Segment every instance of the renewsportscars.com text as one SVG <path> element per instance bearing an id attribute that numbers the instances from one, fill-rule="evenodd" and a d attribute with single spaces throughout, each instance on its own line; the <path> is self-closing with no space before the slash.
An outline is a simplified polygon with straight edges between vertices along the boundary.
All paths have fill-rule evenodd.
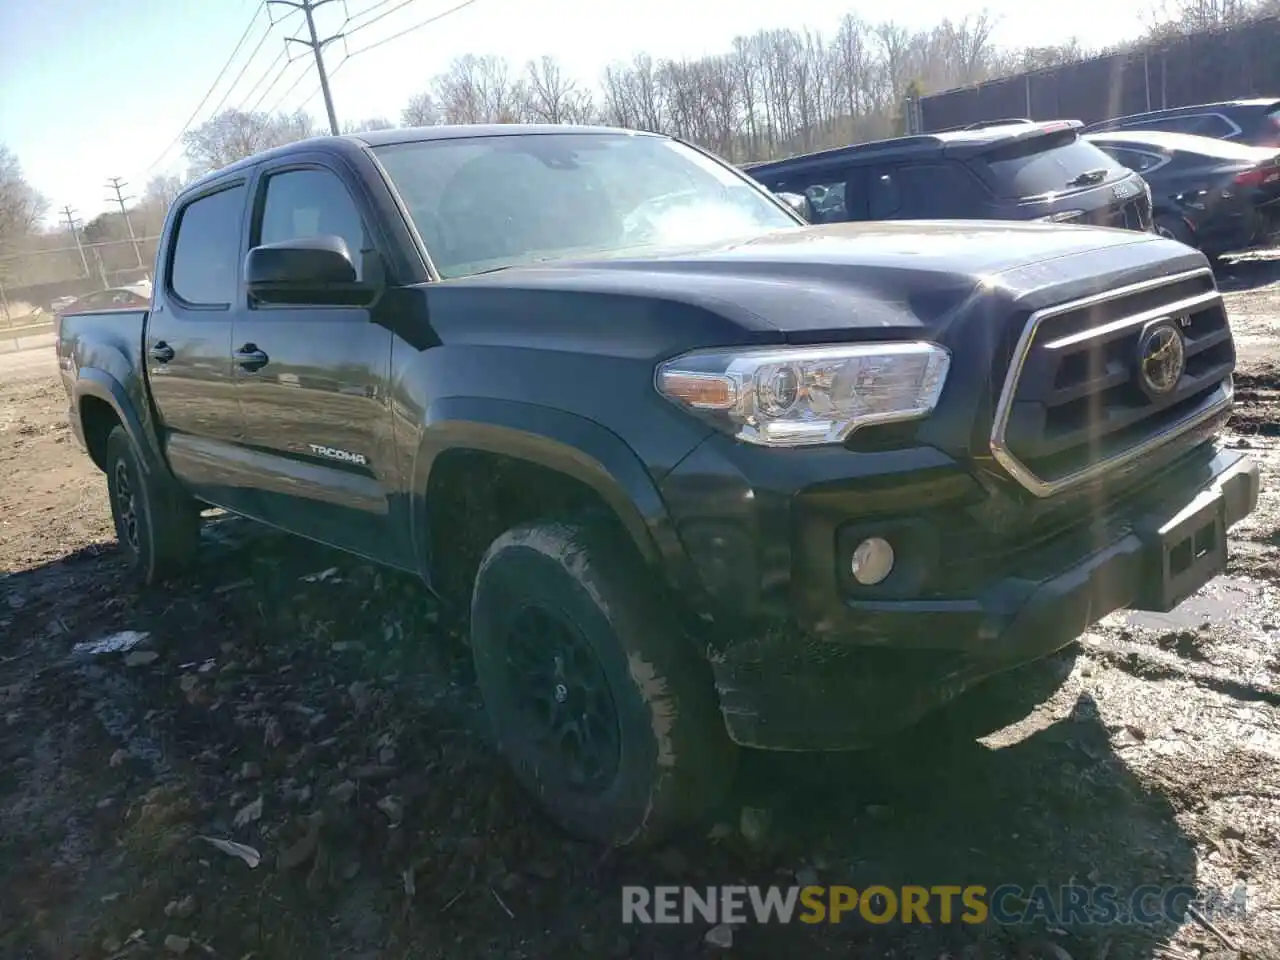
<path id="1" fill-rule="evenodd" d="M 1061 887 L 1002 885 L 994 888 L 978 885 L 890 886 L 876 885 L 865 887 L 812 885 L 784 887 L 735 886 L 703 887 L 659 886 L 626 886 L 622 888 L 622 919 L 624 923 L 651 924 L 709 923 L 747 924 L 832 923 L 858 920 L 873 924 L 994 923 L 1011 926 L 1043 921 L 1052 924 L 1153 924 L 1181 921 L 1190 905 L 1210 916 L 1243 916 L 1245 908 L 1243 887 L 1226 896 L 1220 891 L 1205 892 L 1188 885 L 1138 887 L 1126 893 L 1113 886 L 1066 885 Z"/>

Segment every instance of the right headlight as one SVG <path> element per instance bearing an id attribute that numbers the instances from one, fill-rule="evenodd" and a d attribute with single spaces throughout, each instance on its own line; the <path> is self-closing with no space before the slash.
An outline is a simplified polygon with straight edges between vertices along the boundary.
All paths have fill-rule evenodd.
<path id="1" fill-rule="evenodd" d="M 660 393 L 739 439 L 756 444 L 787 447 L 838 443 L 862 426 L 924 418 L 936 407 L 950 363 L 950 352 L 935 343 L 904 342 L 761 349 L 695 351 L 672 359 L 658 366 L 654 383 Z"/>

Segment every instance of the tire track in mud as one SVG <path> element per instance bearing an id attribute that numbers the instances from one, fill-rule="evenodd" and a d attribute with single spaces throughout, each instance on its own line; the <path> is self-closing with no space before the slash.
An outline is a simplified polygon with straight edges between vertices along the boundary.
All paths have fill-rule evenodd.
<path id="1" fill-rule="evenodd" d="M 1264 686 L 1240 680 L 1225 669 L 1188 663 L 1190 658 L 1142 643 L 1107 639 L 1093 635 L 1085 639 L 1086 648 L 1092 656 L 1138 678 L 1155 680 L 1184 679 L 1240 702 L 1259 702 L 1280 708 L 1280 683 Z"/>

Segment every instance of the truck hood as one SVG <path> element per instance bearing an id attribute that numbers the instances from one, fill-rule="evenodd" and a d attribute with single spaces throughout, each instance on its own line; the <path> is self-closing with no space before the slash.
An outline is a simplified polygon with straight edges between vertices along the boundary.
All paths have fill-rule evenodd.
<path id="1" fill-rule="evenodd" d="M 775 231 L 725 244 L 695 248 L 661 248 L 622 257 L 551 262 L 450 281 L 442 286 L 576 292 L 666 300 L 701 307 L 767 339 L 806 342 L 867 337 L 941 335 L 977 300 L 1017 301 L 1028 309 L 1203 264 L 1203 257 L 1188 248 L 1148 233 L 1039 223 L 970 221 L 902 221 L 825 225 Z"/>

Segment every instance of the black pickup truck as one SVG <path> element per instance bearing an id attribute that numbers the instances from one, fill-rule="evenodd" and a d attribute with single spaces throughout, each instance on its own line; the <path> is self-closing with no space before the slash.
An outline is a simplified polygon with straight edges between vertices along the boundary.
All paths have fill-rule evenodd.
<path id="1" fill-rule="evenodd" d="M 61 321 L 57 348 L 74 430 L 106 477 L 120 546 L 146 583 L 182 569 L 197 551 L 201 507 L 207 503 L 414 574 L 468 620 L 478 679 L 499 743 L 525 785 L 569 831 L 617 844 L 650 840 L 714 803 L 732 776 L 736 747 L 821 751 L 862 746 L 993 674 L 1045 657 L 1115 608 L 1168 609 L 1225 568 L 1227 528 L 1256 507 L 1258 468 L 1214 439 L 1231 413 L 1234 346 L 1223 303 L 1202 254 L 1154 234 L 1073 226 L 955 221 L 809 225 L 754 181 L 698 149 L 663 136 L 597 128 L 482 126 L 388 131 L 305 141 L 247 159 L 195 182 L 175 201 L 164 227 L 150 312 L 70 315 Z"/>

